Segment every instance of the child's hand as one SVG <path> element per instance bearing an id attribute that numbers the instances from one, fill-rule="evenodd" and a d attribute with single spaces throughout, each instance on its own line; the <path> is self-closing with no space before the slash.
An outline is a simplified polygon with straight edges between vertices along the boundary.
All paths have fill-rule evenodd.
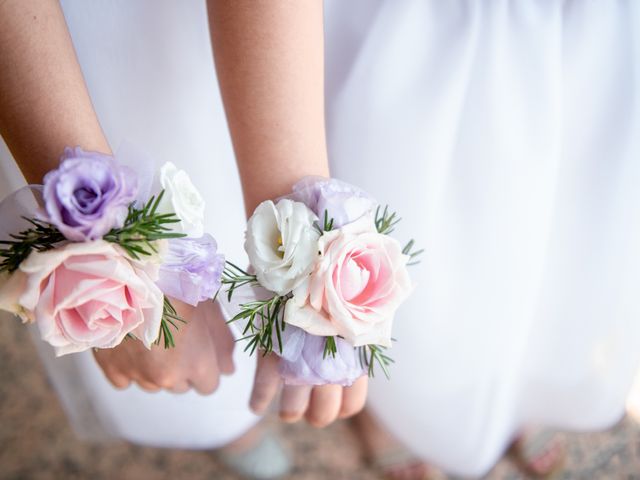
<path id="1" fill-rule="evenodd" d="M 172 299 L 172 303 L 186 324 L 178 323 L 179 331 L 173 331 L 175 347 L 167 349 L 162 345 L 155 345 L 148 351 L 141 342 L 133 339 L 126 339 L 117 347 L 110 349 L 101 349 L 94 351 L 94 356 L 110 382 L 117 388 L 127 388 L 133 381 L 147 391 L 167 390 L 177 393 L 185 392 L 191 388 L 203 394 L 211 394 L 218 388 L 220 374 L 232 374 L 234 370 L 232 356 L 234 340 L 224 321 L 217 303 L 209 301 L 200 303 L 197 308 Z"/>
<path id="2" fill-rule="evenodd" d="M 368 378 L 364 376 L 356 381 L 351 387 L 343 387 L 339 385 L 301 386 L 283 385 L 280 399 L 279 412 L 282 419 L 288 422 L 296 422 L 304 417 L 311 425 L 318 427 L 325 427 L 337 419 L 349 417 L 358 413 L 364 406 L 367 394 Z M 278 369 L 279 357 L 273 353 L 266 356 L 259 355 L 255 379 L 250 404 L 251 409 L 258 414 L 264 413 L 282 386 L 282 382 Z"/>

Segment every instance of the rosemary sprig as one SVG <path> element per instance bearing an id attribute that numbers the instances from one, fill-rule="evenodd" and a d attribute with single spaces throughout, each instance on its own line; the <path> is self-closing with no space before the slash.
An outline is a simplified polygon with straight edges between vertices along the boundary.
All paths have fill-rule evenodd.
<path id="1" fill-rule="evenodd" d="M 328 217 L 328 212 L 325 208 L 323 220 L 323 224 L 321 226 L 318 221 L 314 221 L 314 226 L 317 230 L 320 235 L 324 234 L 324 233 L 332 230 L 334 225 L 334 219 Z"/>
<path id="2" fill-rule="evenodd" d="M 176 322 L 186 323 L 186 321 L 180 317 L 168 298 L 165 295 L 164 299 L 164 303 L 159 335 L 155 342 L 156 345 L 160 345 L 161 342 L 164 343 L 164 349 L 175 347 L 175 342 L 171 330 L 170 325 L 177 331 L 179 328 Z"/>
<path id="3" fill-rule="evenodd" d="M 52 225 L 46 222 L 33 218 L 22 217 L 33 226 L 16 234 L 10 235 L 13 240 L 0 241 L 0 245 L 8 245 L 0 250 L 0 257 L 2 260 L 0 263 L 0 272 L 6 272 L 10 273 L 16 270 L 22 262 L 29 256 L 32 251 L 44 251 L 52 249 L 59 243 L 66 240 L 60 231 Z"/>
<path id="4" fill-rule="evenodd" d="M 178 238 L 186 236 L 182 233 L 173 232 L 169 225 L 181 221 L 174 213 L 158 214 L 157 209 L 164 194 L 164 189 L 156 196 L 152 196 L 147 202 L 142 209 L 136 208 L 134 204 L 129 205 L 127 216 L 123 227 L 113 229 L 104 236 L 104 240 L 119 244 L 133 259 L 140 259 L 140 255 L 151 255 L 158 252 L 152 242 L 163 239 Z"/>
<path id="5" fill-rule="evenodd" d="M 390 374 L 388 368 L 395 361 L 383 352 L 387 349 L 386 348 L 378 345 L 371 344 L 359 347 L 357 347 L 361 366 L 367 369 L 369 377 L 374 377 L 375 373 L 374 369 L 376 364 L 381 368 L 387 379 L 390 379 Z"/>
<path id="6" fill-rule="evenodd" d="M 333 358 L 335 358 L 337 351 L 337 347 L 336 340 L 335 336 L 330 336 L 326 337 L 325 342 L 323 354 L 323 359 L 327 358 L 329 356 Z"/>
<path id="7" fill-rule="evenodd" d="M 227 296 L 229 301 L 231 300 L 232 296 L 236 289 L 245 285 L 257 285 L 258 281 L 256 275 L 251 274 L 229 261 L 226 261 L 221 281 L 222 285 L 228 285 Z"/>
<path id="8" fill-rule="evenodd" d="M 396 212 L 390 212 L 387 204 L 382 211 L 379 205 L 376 209 L 375 218 L 375 223 L 377 231 L 381 234 L 389 234 L 393 232 L 397 223 L 400 222 L 401 218 L 397 216 Z"/>
<path id="9" fill-rule="evenodd" d="M 414 251 L 415 242 L 412 238 L 404 247 L 402 250 L 402 253 L 409 256 L 409 260 L 406 266 L 410 266 L 418 264 L 421 261 L 417 259 L 424 251 L 424 249 Z"/>
<path id="10" fill-rule="evenodd" d="M 263 351 L 263 355 L 266 355 L 274 350 L 274 332 L 278 343 L 278 347 L 281 353 L 283 349 L 282 336 L 282 332 L 285 328 L 285 324 L 283 319 L 284 307 L 289 298 L 285 296 L 275 296 L 266 300 L 258 300 L 246 303 L 240 305 L 240 312 L 226 323 L 231 323 L 240 320 L 248 320 L 242 333 L 243 337 L 238 340 L 249 340 L 244 350 L 253 354 L 259 346 Z"/>

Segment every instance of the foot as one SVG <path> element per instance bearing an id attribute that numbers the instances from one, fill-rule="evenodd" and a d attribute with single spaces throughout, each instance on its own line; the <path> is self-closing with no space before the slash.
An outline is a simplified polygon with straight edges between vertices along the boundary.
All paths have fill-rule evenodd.
<path id="1" fill-rule="evenodd" d="M 390 480 L 427 480 L 433 472 L 431 468 L 412 453 L 381 426 L 366 409 L 351 420 L 366 457 L 370 463 L 381 475 Z"/>
<path id="2" fill-rule="evenodd" d="M 228 468 L 244 478 L 252 480 L 272 480 L 279 479 L 287 475 L 291 469 L 291 462 L 288 455 L 276 435 L 269 431 L 263 425 L 259 424 L 237 440 L 214 452 L 217 459 Z"/>
<path id="3" fill-rule="evenodd" d="M 566 455 L 566 445 L 562 436 L 549 430 L 531 428 L 524 431 L 514 442 L 512 446 L 512 452 L 518 465 L 528 474 L 539 478 L 549 478 L 559 471 L 563 466 Z"/>

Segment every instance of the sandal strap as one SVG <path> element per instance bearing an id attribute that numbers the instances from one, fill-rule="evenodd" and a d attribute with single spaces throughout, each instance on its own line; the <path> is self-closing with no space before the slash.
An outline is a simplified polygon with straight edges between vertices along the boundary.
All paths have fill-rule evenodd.
<path id="1" fill-rule="evenodd" d="M 370 459 L 370 462 L 373 467 L 378 470 L 388 470 L 391 468 L 421 463 L 420 459 L 407 449 L 402 447 L 398 447 L 382 452 L 378 453 Z"/>
<path id="2" fill-rule="evenodd" d="M 557 433 L 551 430 L 542 429 L 540 430 L 535 430 L 518 439 L 516 443 L 516 453 L 522 460 L 528 463 L 538 458 L 548 451 L 550 444 L 557 440 L 559 436 Z"/>
<path id="3" fill-rule="evenodd" d="M 235 452 L 224 449 L 214 451 L 215 457 L 228 468 L 244 478 L 252 480 L 270 480 L 279 479 L 290 473 L 292 466 L 289 458 L 280 441 L 274 434 L 267 432 L 262 437 L 254 446 L 245 451 L 239 452 Z"/>
<path id="4" fill-rule="evenodd" d="M 518 466 L 529 475 L 538 478 L 552 478 L 562 470 L 566 459 L 566 454 L 565 449 L 561 440 L 562 436 L 557 432 L 547 429 L 536 429 L 528 431 L 513 443 L 511 453 Z M 533 467 L 533 463 L 543 455 L 554 450 L 558 451 L 557 457 L 554 462 L 547 471 L 542 472 L 538 471 Z"/>

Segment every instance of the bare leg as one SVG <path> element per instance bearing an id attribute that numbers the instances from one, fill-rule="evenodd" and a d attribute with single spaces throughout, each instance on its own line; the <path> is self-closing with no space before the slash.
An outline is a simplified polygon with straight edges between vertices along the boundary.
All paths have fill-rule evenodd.
<path id="1" fill-rule="evenodd" d="M 382 427 L 366 409 L 353 418 L 352 422 L 367 457 L 373 466 L 386 478 L 394 480 L 421 480 L 429 478 L 433 472 L 432 468 L 415 456 L 403 445 Z"/>
<path id="2" fill-rule="evenodd" d="M 548 477 L 560 470 L 564 462 L 566 454 L 566 447 L 564 439 L 561 435 L 548 430 L 533 428 L 526 428 L 514 442 L 511 449 L 511 453 L 515 459 L 516 463 L 528 474 L 537 477 Z"/>

